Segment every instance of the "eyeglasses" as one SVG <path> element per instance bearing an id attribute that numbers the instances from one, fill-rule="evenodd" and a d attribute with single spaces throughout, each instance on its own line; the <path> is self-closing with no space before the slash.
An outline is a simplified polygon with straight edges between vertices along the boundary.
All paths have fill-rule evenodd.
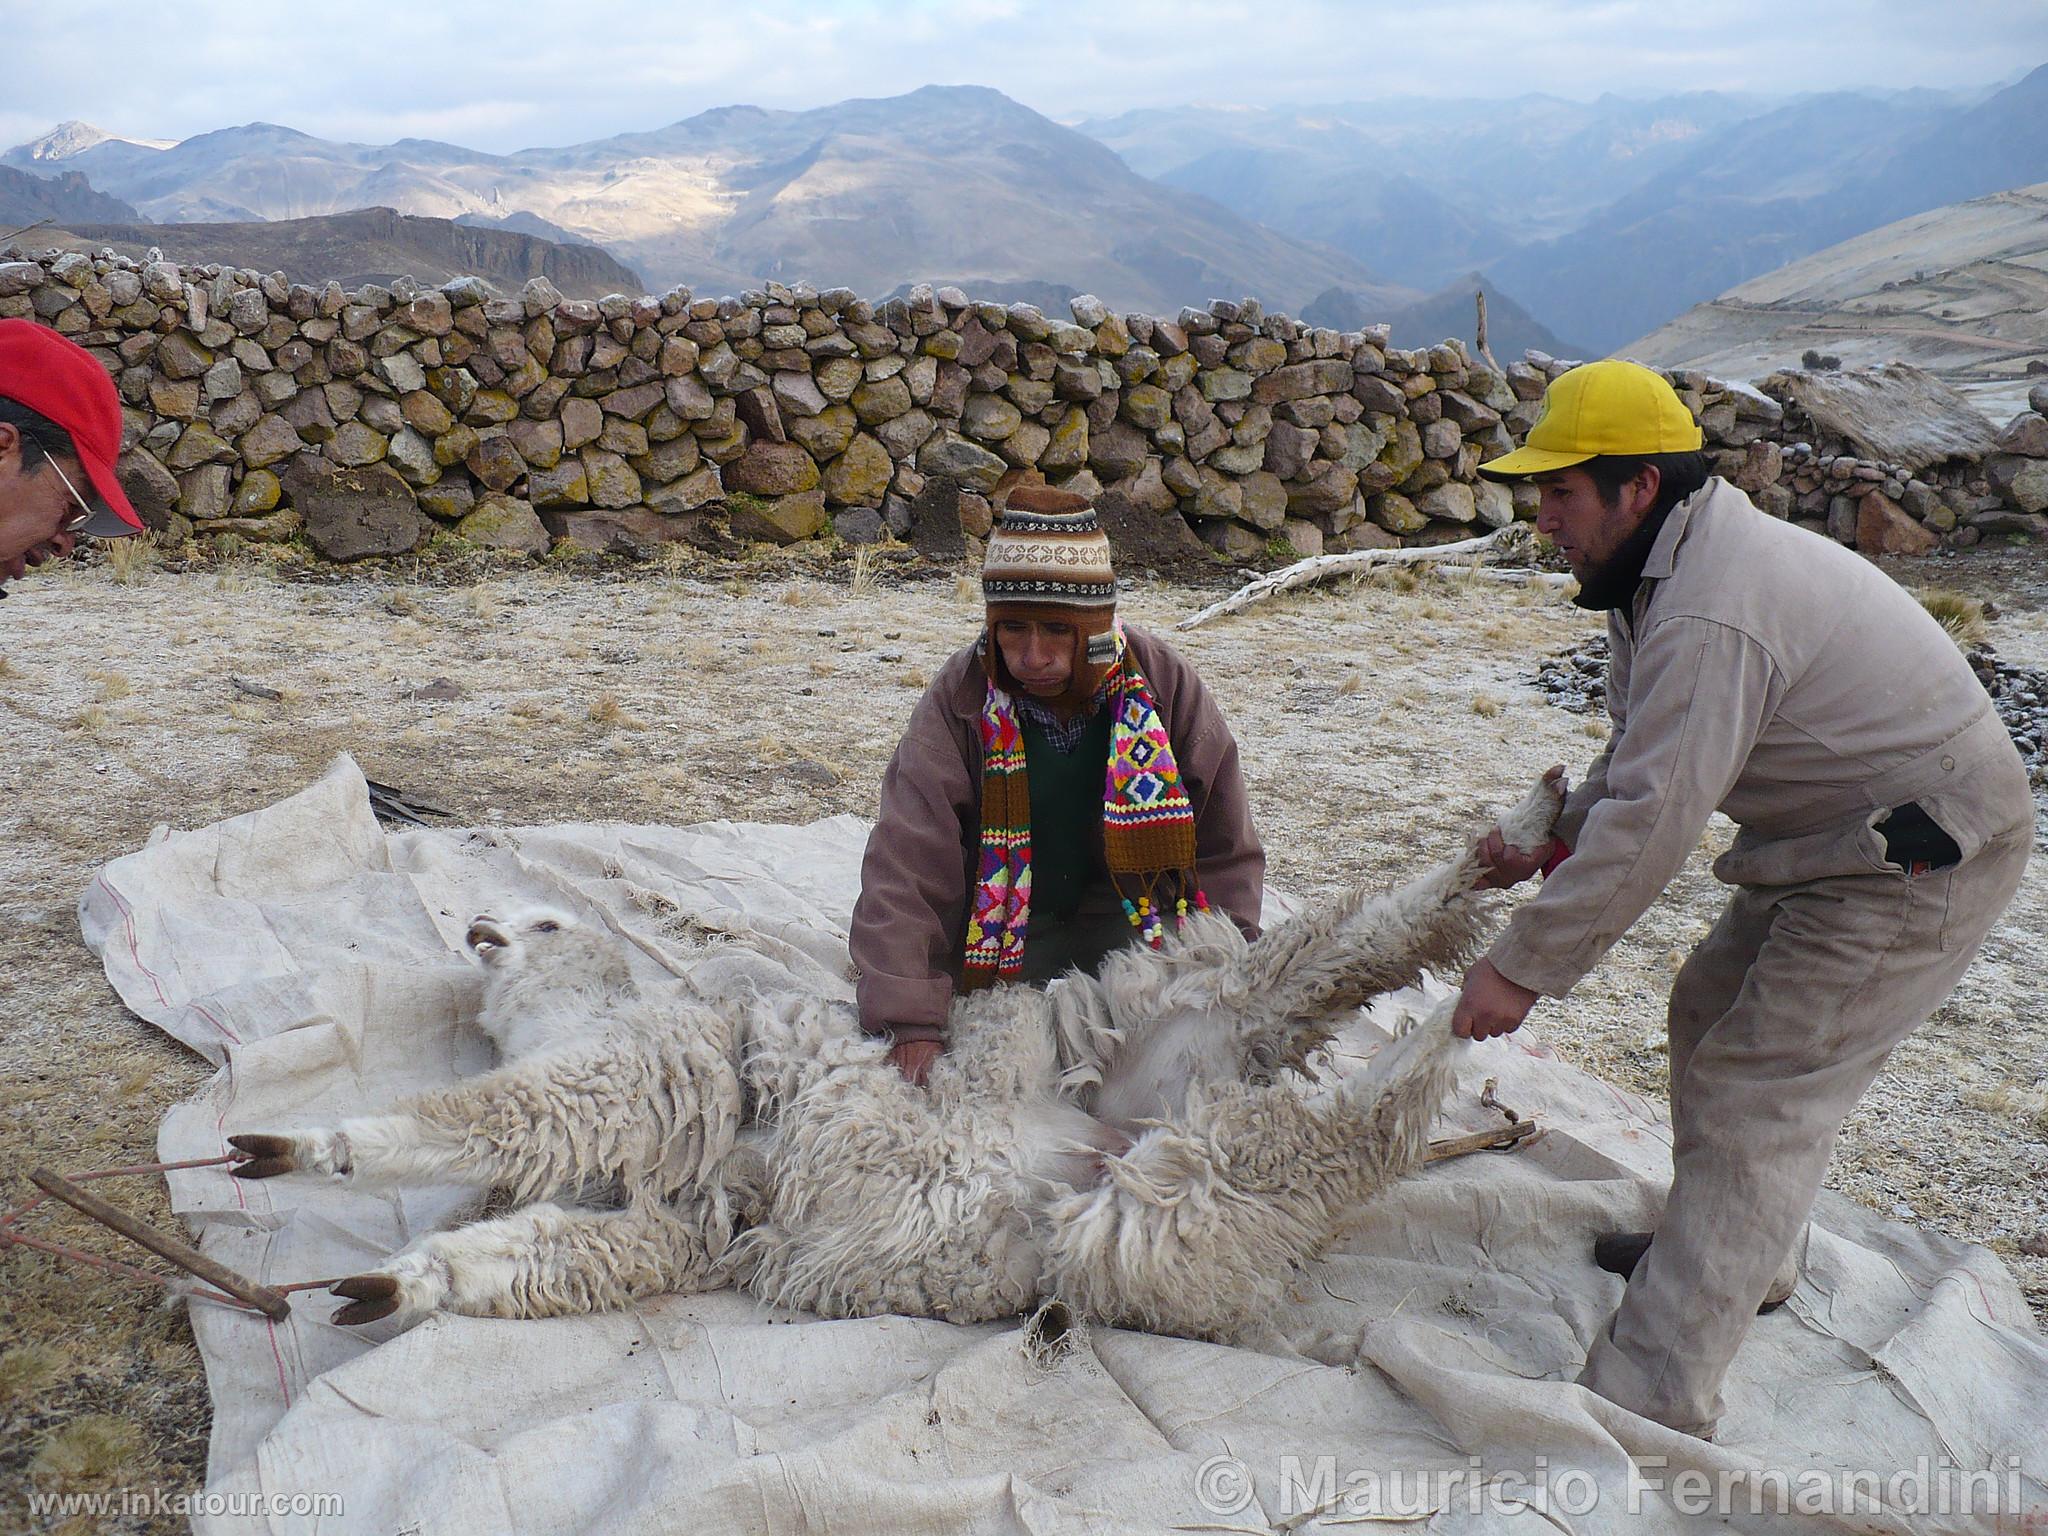
<path id="1" fill-rule="evenodd" d="M 55 458 L 48 456 L 47 461 L 57 473 L 79 509 L 69 514 L 57 528 L 60 535 L 80 532 L 95 516 L 94 510 L 86 501 Z"/>

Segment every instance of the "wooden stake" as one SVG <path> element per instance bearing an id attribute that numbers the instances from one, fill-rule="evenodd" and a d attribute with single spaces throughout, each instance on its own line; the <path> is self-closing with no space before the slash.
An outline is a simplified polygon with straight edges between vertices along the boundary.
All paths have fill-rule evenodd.
<path id="1" fill-rule="evenodd" d="M 53 225 L 55 221 L 54 217 L 45 217 L 29 225 L 5 233 L 0 235 L 0 241 L 10 241 L 35 230 L 47 226 Z"/>
<path id="2" fill-rule="evenodd" d="M 289 1317 L 289 1303 L 284 1295 L 268 1287 L 249 1280 L 186 1245 L 155 1231 L 137 1218 L 85 1191 L 66 1177 L 38 1167 L 28 1175 L 37 1187 L 178 1267 L 258 1310 L 276 1322 Z"/>
<path id="3" fill-rule="evenodd" d="M 1432 1142 L 1424 1160 L 1428 1163 L 1456 1157 L 1483 1150 L 1505 1149 L 1518 1145 L 1536 1132 L 1538 1126 L 1534 1120 L 1519 1120 L 1500 1128 Z"/>
<path id="4" fill-rule="evenodd" d="M 1496 372 L 1501 371 L 1490 350 L 1488 342 L 1487 302 L 1485 292 L 1481 289 L 1474 292 L 1477 313 L 1476 334 L 1477 349 L 1485 360 Z"/>

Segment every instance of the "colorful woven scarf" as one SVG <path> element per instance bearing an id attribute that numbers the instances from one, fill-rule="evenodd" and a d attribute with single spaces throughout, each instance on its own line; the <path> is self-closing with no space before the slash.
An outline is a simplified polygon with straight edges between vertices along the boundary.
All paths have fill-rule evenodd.
<path id="1" fill-rule="evenodd" d="M 1114 711 L 1104 790 L 1104 858 L 1129 920 L 1149 944 L 1161 943 L 1169 898 L 1179 921 L 1185 922 L 1188 911 L 1209 909 L 1195 877 L 1195 819 L 1157 703 L 1118 625 L 1115 631 L 1116 659 L 1107 677 L 1107 707 Z M 1021 971 L 1031 900 L 1030 799 L 1022 734 L 1011 695 L 991 681 L 979 725 L 983 752 L 981 854 L 966 936 L 962 987 L 967 990 L 1015 979 Z"/>

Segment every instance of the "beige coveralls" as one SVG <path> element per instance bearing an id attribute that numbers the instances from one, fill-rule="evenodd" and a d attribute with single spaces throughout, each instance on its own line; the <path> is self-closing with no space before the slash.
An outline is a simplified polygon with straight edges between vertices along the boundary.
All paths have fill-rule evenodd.
<path id="1" fill-rule="evenodd" d="M 1716 478 L 1672 512 L 1650 553 L 1631 615 L 1610 614 L 1609 744 L 1568 802 L 1559 832 L 1575 851 L 1520 910 L 1487 958 L 1509 979 L 1547 996 L 1563 996 L 1646 909 L 1683 865 L 1717 807 L 1741 827 L 1713 872 L 1736 892 L 1675 979 L 1668 1008 L 1675 1175 L 1657 1238 L 1629 1283 L 1619 1310 L 1592 1343 L 1580 1381 L 1614 1402 L 1679 1430 L 1710 1435 L 1721 1411 L 1719 1385 L 1770 1284 L 1804 1227 L 1842 1122 L 1896 1045 L 1948 996 L 2017 887 L 2033 840 L 2032 798 L 2018 753 L 1957 647 L 1910 595 L 1851 551 L 1756 510 L 1741 492 Z M 1876 826 L 1892 809 L 1915 801 L 1959 845 L 1961 862 L 1917 874 L 1888 860 Z"/>

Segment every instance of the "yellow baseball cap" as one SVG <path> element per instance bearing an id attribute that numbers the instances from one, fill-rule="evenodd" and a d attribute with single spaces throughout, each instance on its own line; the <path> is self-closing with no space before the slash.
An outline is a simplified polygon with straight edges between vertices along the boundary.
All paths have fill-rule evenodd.
<path id="1" fill-rule="evenodd" d="M 1596 456 L 1635 456 L 1700 450 L 1704 445 L 1704 432 L 1664 377 L 1644 366 L 1614 358 L 1574 367 L 1553 381 L 1543 395 L 1542 410 L 1521 448 L 1479 466 L 1480 474 L 1504 478 L 1527 476 L 1566 468 Z"/>

